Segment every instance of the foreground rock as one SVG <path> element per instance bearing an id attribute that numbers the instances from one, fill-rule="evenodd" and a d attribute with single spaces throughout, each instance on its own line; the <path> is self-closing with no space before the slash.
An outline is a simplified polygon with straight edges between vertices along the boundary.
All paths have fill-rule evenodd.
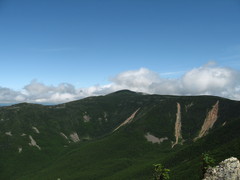
<path id="1" fill-rule="evenodd" d="M 219 165 L 215 167 L 209 168 L 205 174 L 203 180 L 240 180 L 240 163 L 238 159 L 234 157 L 231 157 L 219 163 Z"/>

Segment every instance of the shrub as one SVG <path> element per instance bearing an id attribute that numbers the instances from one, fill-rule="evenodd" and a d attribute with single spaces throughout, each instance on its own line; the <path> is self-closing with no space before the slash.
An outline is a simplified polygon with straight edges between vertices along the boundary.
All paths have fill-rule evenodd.
<path id="1" fill-rule="evenodd" d="M 214 165 L 215 161 L 208 153 L 203 153 L 202 156 L 202 177 L 204 177 L 204 175 L 209 167 L 212 167 Z"/>
<path id="2" fill-rule="evenodd" d="M 169 178 L 169 174 L 170 170 L 165 168 L 164 167 L 162 164 L 154 164 L 154 169 L 153 180 L 168 180 Z"/>

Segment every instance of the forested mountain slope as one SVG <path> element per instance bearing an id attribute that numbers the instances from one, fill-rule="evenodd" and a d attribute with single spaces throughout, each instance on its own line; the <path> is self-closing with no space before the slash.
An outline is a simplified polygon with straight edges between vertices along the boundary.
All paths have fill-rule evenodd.
<path id="1" fill-rule="evenodd" d="M 171 179 L 199 179 L 200 171 L 200 157 L 202 152 L 209 152 L 218 162 L 230 156 L 240 157 L 240 102 L 212 96 L 175 96 L 149 95 L 123 90 L 104 96 L 91 97 L 76 101 L 52 106 L 47 106 L 25 103 L 8 106 L 0 107 L 0 179 L 70 179 L 151 179 L 153 163 L 161 163 L 171 169 Z"/>

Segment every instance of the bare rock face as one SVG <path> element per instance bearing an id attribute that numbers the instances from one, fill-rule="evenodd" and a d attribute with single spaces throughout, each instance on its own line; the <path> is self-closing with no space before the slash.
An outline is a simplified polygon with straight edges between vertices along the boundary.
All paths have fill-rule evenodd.
<path id="1" fill-rule="evenodd" d="M 179 143 L 179 140 L 182 139 L 181 130 L 182 125 L 181 122 L 181 106 L 178 102 L 177 105 L 177 111 L 176 115 L 175 130 L 175 135 L 176 139 L 175 143 L 172 144 L 172 148 Z"/>
<path id="2" fill-rule="evenodd" d="M 208 168 L 207 172 L 205 173 L 204 178 L 203 180 L 240 180 L 240 163 L 238 159 L 234 157 L 231 157 L 219 163 L 219 165 L 215 167 L 212 167 Z"/>
<path id="3" fill-rule="evenodd" d="M 202 126 L 201 130 L 199 134 L 194 140 L 195 141 L 200 138 L 206 135 L 208 132 L 213 126 L 216 121 L 217 121 L 218 117 L 219 101 L 217 101 L 215 105 L 213 105 L 212 109 L 209 111 Z"/>

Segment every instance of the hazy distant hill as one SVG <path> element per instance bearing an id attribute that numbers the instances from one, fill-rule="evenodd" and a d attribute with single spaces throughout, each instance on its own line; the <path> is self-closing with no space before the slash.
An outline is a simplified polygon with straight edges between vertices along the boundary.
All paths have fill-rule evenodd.
<path id="1" fill-rule="evenodd" d="M 49 180 L 61 178 L 61 180 L 72 179 L 150 179 L 152 175 L 152 164 L 161 163 L 171 169 L 171 179 L 199 179 L 200 171 L 200 157 L 203 152 L 208 152 L 218 161 L 231 156 L 240 157 L 240 102 L 212 96 L 187 96 L 183 97 L 175 96 L 149 95 L 123 90 L 104 96 L 91 97 L 76 101 L 58 105 L 50 106 L 23 103 L 0 108 L 0 179 L 23 179 L 40 179 Z"/>
<path id="2" fill-rule="evenodd" d="M 3 106 L 9 106 L 13 104 L 11 103 L 3 103 L 1 104 L 0 102 L 0 107 Z"/>

